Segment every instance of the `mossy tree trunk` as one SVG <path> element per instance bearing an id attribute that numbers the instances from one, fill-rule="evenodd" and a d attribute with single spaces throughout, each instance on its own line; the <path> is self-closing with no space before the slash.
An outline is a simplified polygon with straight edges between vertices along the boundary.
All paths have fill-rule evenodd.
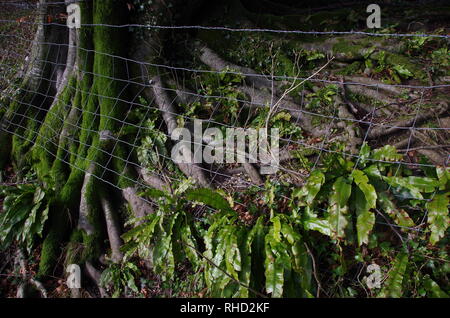
<path id="1" fill-rule="evenodd" d="M 128 28 L 118 27 L 127 23 L 130 10 L 125 0 L 80 1 L 82 29 L 70 29 L 62 25 L 47 23 L 49 18 L 65 13 L 66 7 L 56 0 L 41 0 L 39 4 L 39 25 L 36 35 L 27 72 L 20 89 L 20 97 L 12 101 L 5 116 L 13 130 L 8 133 L 1 133 L 2 151 L 2 167 L 11 159 L 17 168 L 33 167 L 46 188 L 53 190 L 54 194 L 50 207 L 50 215 L 45 237 L 43 242 L 38 276 L 42 278 L 52 274 L 62 254 L 65 242 L 69 242 L 65 263 L 87 264 L 86 272 L 95 280 L 99 279 L 94 265 L 110 247 L 112 262 L 120 262 L 123 257 L 119 249 L 122 242 L 120 236 L 123 220 L 119 220 L 113 198 L 124 189 L 124 197 L 139 205 L 135 189 L 136 173 L 125 164 L 130 151 L 120 142 L 123 119 L 133 105 L 126 76 L 129 71 L 126 59 L 130 44 Z M 171 4 L 166 1 L 156 1 L 150 8 L 156 22 L 168 24 L 174 18 L 168 8 L 190 9 L 179 15 L 180 21 L 192 13 L 193 6 L 188 6 L 183 1 L 175 0 Z M 165 32 L 153 32 L 147 39 L 146 60 L 157 60 L 156 52 L 160 52 Z M 77 244 L 84 248 L 75 252 Z M 105 239 L 110 242 L 109 246 L 105 246 Z M 146 49 L 140 47 L 140 55 Z"/>

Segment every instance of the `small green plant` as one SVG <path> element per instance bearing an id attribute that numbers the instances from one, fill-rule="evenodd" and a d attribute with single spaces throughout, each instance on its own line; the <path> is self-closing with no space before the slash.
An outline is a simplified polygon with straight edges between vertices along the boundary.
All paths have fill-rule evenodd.
<path id="1" fill-rule="evenodd" d="M 289 216 L 274 213 L 271 217 L 261 215 L 252 227 L 247 226 L 230 206 L 228 201 L 216 192 L 208 189 L 196 189 L 180 193 L 174 197 L 155 190 L 146 191 L 146 195 L 157 200 L 159 208 L 157 212 L 144 218 L 144 223 L 123 235 L 125 257 L 130 257 L 136 253 L 143 257 L 149 257 L 153 264 L 154 271 L 165 280 L 173 279 L 176 265 L 187 260 L 196 272 L 200 267 L 204 270 L 199 272 L 207 287 L 209 297 L 245 297 L 258 294 L 259 290 L 263 289 L 274 297 L 290 296 L 295 297 L 309 297 L 313 288 L 311 278 L 311 262 L 297 226 Z M 192 206 L 194 201 L 212 208 L 211 213 L 199 226 L 185 207 Z"/>
<path id="2" fill-rule="evenodd" d="M 406 50 L 411 54 L 415 53 L 420 52 L 424 49 L 424 45 L 431 39 L 428 37 L 411 37 L 413 38 L 409 38 L 406 42 Z"/>
<path id="3" fill-rule="evenodd" d="M 140 272 L 136 265 L 130 262 L 125 261 L 120 263 L 111 263 L 102 273 L 100 280 L 100 285 L 105 288 L 110 292 L 112 292 L 112 296 L 116 298 L 119 297 L 128 291 L 128 289 L 135 293 L 139 292 L 138 288 L 135 283 L 135 279 L 140 273 Z"/>
<path id="4" fill-rule="evenodd" d="M 5 249 L 15 241 L 30 251 L 35 243 L 36 238 L 42 237 L 44 226 L 48 218 L 49 210 L 49 195 L 40 186 L 33 184 L 20 184 L 16 186 L 0 186 L 1 195 L 4 196 L 3 207 L 3 213 L 0 214 L 0 249 Z"/>
<path id="5" fill-rule="evenodd" d="M 334 85 L 328 85 L 324 87 L 319 89 L 314 93 L 307 95 L 307 97 L 311 99 L 311 101 L 307 106 L 308 109 L 315 109 L 313 110 L 319 109 L 322 107 L 326 107 L 332 105 L 333 101 L 333 96 L 335 96 L 336 95 L 338 90 L 337 86 L 333 84 Z"/>
<path id="6" fill-rule="evenodd" d="M 432 52 L 432 59 L 433 63 L 437 64 L 444 67 L 449 67 L 450 65 L 450 50 L 448 49 L 449 48 L 443 47 Z"/>
<path id="7" fill-rule="evenodd" d="M 289 137 L 292 138 L 297 138 L 297 139 L 302 137 L 302 131 L 300 127 L 296 125 L 290 114 L 284 111 L 281 111 L 272 116 L 269 123 L 271 128 L 278 128 L 280 137 L 283 138 Z M 267 116 L 269 112 L 269 107 L 258 109 L 258 113 L 251 123 L 251 127 L 256 128 L 261 128 L 265 127 L 266 121 Z"/>
<path id="8" fill-rule="evenodd" d="M 360 158 L 357 164 L 338 156 L 331 155 L 326 162 L 324 168 L 313 171 L 305 186 L 294 191 L 295 207 L 301 207 L 298 212 L 306 228 L 318 231 L 333 238 L 352 242 L 356 239 L 358 245 L 367 244 L 375 223 L 376 211 L 383 211 L 400 227 L 412 227 L 416 224 L 411 216 L 418 208 L 428 211 L 429 237 L 430 243 L 435 244 L 444 236 L 450 222 L 448 210 L 450 191 L 450 173 L 448 169 L 437 167 L 433 177 L 424 177 L 403 175 L 399 168 L 391 163 L 399 160 L 403 157 L 396 152 L 395 148 L 389 145 L 373 151 L 364 143 L 359 154 Z M 319 213 L 318 206 L 326 213 Z M 420 219 L 424 215 L 418 215 L 415 219 Z M 405 208 L 410 207 L 410 214 Z M 356 231 L 352 227 L 356 224 Z"/>
<path id="9" fill-rule="evenodd" d="M 216 118 L 216 120 L 221 120 L 227 123 L 230 123 L 237 119 L 237 115 L 239 112 L 241 106 L 239 100 L 245 99 L 245 96 L 235 87 L 243 82 L 243 76 L 242 76 L 232 69 L 227 68 L 217 74 L 205 74 L 204 81 L 205 85 L 200 89 L 199 94 L 207 96 L 205 105 L 203 107 L 213 112 L 217 107 L 223 111 L 215 111 L 215 113 L 223 113 L 223 118 Z M 195 104 L 189 108 L 196 107 Z"/>
<path id="10" fill-rule="evenodd" d="M 145 124 L 145 131 L 144 136 L 141 142 L 141 146 L 137 150 L 137 154 L 140 165 L 149 171 L 159 171 L 164 168 L 170 171 L 174 171 L 175 167 L 171 160 L 167 160 L 171 157 L 166 147 L 167 136 L 155 127 L 156 123 L 156 120 L 148 119 Z"/>

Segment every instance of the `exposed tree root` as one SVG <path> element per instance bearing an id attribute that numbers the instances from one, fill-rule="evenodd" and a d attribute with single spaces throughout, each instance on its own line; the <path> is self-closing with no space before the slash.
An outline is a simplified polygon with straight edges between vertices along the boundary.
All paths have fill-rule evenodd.
<path id="1" fill-rule="evenodd" d="M 101 276 L 101 272 L 94 267 L 91 263 L 90 261 L 86 261 L 85 266 L 86 272 L 87 274 L 97 286 L 98 289 L 102 298 L 106 298 L 109 296 L 106 290 L 101 286 L 100 282 Z"/>
<path id="2" fill-rule="evenodd" d="M 314 137 L 318 137 L 326 134 L 327 130 L 312 126 L 311 119 L 309 115 L 303 112 L 299 106 L 294 103 L 290 101 L 286 101 L 281 103 L 280 109 L 289 112 L 294 118 L 298 119 L 298 125 L 303 129 Z M 272 96 L 264 91 L 255 89 L 248 86 L 242 86 L 238 88 L 249 97 L 252 103 L 245 104 L 245 106 L 252 107 L 265 107 L 262 105 L 269 105 L 272 100 Z"/>
<path id="3" fill-rule="evenodd" d="M 163 90 L 163 84 L 158 75 L 152 79 L 153 87 L 153 94 L 155 98 L 155 101 L 161 111 L 162 115 L 167 127 L 168 135 L 172 135 L 172 133 L 178 126 L 175 116 L 176 111 L 169 99 L 167 95 Z M 210 183 L 201 167 L 196 164 L 188 163 L 178 163 L 177 165 L 184 174 L 189 177 L 193 177 L 201 186 L 209 188 L 211 187 Z M 191 151 L 186 149 L 185 149 L 186 152 Z M 188 157 L 192 157 L 192 154 Z"/>
<path id="4" fill-rule="evenodd" d="M 250 163 L 244 163 L 243 165 L 244 169 L 249 176 L 253 184 L 259 185 L 263 184 L 263 180 L 260 175 L 256 168 Z"/>
<path id="5" fill-rule="evenodd" d="M 223 71 L 227 69 L 233 70 L 240 73 L 245 74 L 249 74 L 244 78 L 247 84 L 254 87 L 258 89 L 272 89 L 272 81 L 260 75 L 255 71 L 249 68 L 244 67 L 233 64 L 224 60 L 217 54 L 206 46 L 200 46 L 200 53 L 201 51 L 200 59 L 203 63 L 207 65 L 212 69 L 218 71 Z M 277 89 L 275 88 L 274 94 L 278 95 Z"/>
<path id="6" fill-rule="evenodd" d="M 105 218 L 108 237 L 112 253 L 111 258 L 113 262 L 118 263 L 122 260 L 124 254 L 120 251 L 120 247 L 124 244 L 120 236 L 121 234 L 120 226 L 115 212 L 110 201 L 104 197 L 106 195 L 102 195 L 100 199 L 101 205 L 102 206 Z"/>
<path id="7" fill-rule="evenodd" d="M 47 292 L 44 286 L 36 278 L 28 277 L 27 272 L 27 263 L 24 252 L 20 247 L 17 251 L 16 260 L 17 265 L 20 270 L 22 281 L 19 286 L 17 291 L 16 298 L 34 298 L 38 297 L 43 298 L 47 298 Z"/>
<path id="8" fill-rule="evenodd" d="M 372 85 L 377 85 L 379 86 L 371 86 L 373 90 L 383 91 L 391 94 L 398 95 L 402 94 L 405 90 L 405 89 L 389 85 L 380 85 L 381 83 L 377 80 L 368 77 L 356 76 L 345 76 L 344 79 L 345 83 L 349 82 L 354 83 Z M 359 86 L 361 85 L 358 85 L 346 84 L 347 87 Z"/>
<path id="9" fill-rule="evenodd" d="M 434 112 L 430 112 L 418 113 L 416 117 L 400 121 L 395 122 L 390 124 L 391 127 L 387 128 L 382 126 L 377 126 L 371 129 L 368 135 L 368 139 L 374 139 L 392 134 L 407 127 L 412 127 L 413 123 L 416 126 L 425 121 L 434 117 L 442 114 L 447 111 L 448 107 L 448 103 L 444 102 L 440 102 L 439 106 Z"/>
<path id="10" fill-rule="evenodd" d="M 172 190 L 169 184 L 161 179 L 160 177 L 155 174 L 153 174 L 148 171 L 144 168 L 140 168 L 138 172 L 141 177 L 142 177 L 144 182 L 151 187 L 162 191 L 172 192 Z"/>
<path id="11" fill-rule="evenodd" d="M 142 218 L 149 214 L 154 213 L 154 210 L 152 206 L 146 202 L 140 197 L 139 197 L 135 188 L 130 187 L 123 190 L 122 193 L 125 199 L 129 204 L 132 210 L 135 214 L 136 219 L 137 218 Z"/>

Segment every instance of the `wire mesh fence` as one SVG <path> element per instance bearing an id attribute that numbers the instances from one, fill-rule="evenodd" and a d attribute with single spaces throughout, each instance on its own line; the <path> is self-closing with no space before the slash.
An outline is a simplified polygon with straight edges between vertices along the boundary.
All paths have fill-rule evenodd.
<path id="1" fill-rule="evenodd" d="M 43 42 L 16 32 L 17 28 L 29 27 L 31 31 L 38 27 L 50 26 L 65 27 L 64 21 L 36 20 L 39 13 L 35 4 L 28 2 L 0 2 L 6 11 L 16 7 L 28 8 L 26 19 L 0 19 L 0 42 L 14 41 L 8 52 L 2 51 L 0 70 L 2 75 L 1 130 L 41 148 L 52 157 L 62 161 L 73 169 L 78 169 L 90 174 L 90 170 L 75 163 L 77 159 L 90 160 L 87 155 L 61 147 L 60 140 L 41 134 L 43 128 L 58 136 L 62 127 L 67 125 L 81 132 L 91 133 L 102 139 L 105 132 L 98 129 L 98 121 L 110 122 L 125 135 L 126 130 L 133 130 L 132 136 L 108 135 L 113 147 L 106 149 L 69 135 L 63 137 L 82 147 L 91 147 L 103 153 L 109 158 L 104 165 L 94 161 L 92 163 L 99 166 L 101 172 L 93 175 L 97 179 L 121 190 L 107 175 L 114 175 L 125 179 L 140 189 L 150 188 L 143 177 L 131 178 L 125 171 L 131 169 L 141 172 L 149 168 L 139 161 L 139 152 L 145 149 L 144 138 L 158 130 L 158 138 L 171 141 L 171 136 L 162 118 L 168 114 L 176 118 L 179 124 L 185 125 L 201 118 L 204 129 L 215 127 L 224 130 L 228 128 L 251 128 L 250 118 L 243 119 L 250 110 L 265 110 L 273 115 L 283 112 L 289 114 L 289 122 L 296 128 L 305 118 L 322 123 L 319 133 L 313 127 L 309 133 L 286 133 L 280 137 L 280 162 L 275 165 L 280 172 L 298 177 L 302 182 L 316 169 L 320 167 L 323 154 L 336 153 L 356 161 L 382 162 L 411 167 L 435 167 L 436 163 L 426 163 L 410 160 L 408 156 L 396 161 L 362 157 L 360 147 L 354 151 L 334 146 L 339 139 L 336 129 L 341 126 L 356 125 L 361 132 L 357 146 L 376 140 L 384 131 L 401 132 L 406 138 L 399 144 L 402 152 L 406 154 L 415 149 L 411 140 L 417 132 L 436 133 L 447 133 L 450 127 L 421 124 L 431 118 L 424 116 L 424 108 L 430 109 L 425 100 L 427 95 L 436 90 L 447 92 L 450 84 L 432 84 L 428 85 L 374 82 L 361 77 L 361 81 L 330 76 L 328 72 L 314 68 L 305 76 L 294 76 L 286 74 L 267 74 L 235 69 L 231 66 L 220 70 L 171 64 L 158 64 L 76 46 L 77 50 L 90 54 L 99 54 L 109 58 L 111 69 L 121 64 L 124 72 L 120 77 L 108 77 L 94 70 L 86 71 L 86 65 L 78 65 L 74 70 L 79 78 L 90 76 L 120 83 L 122 93 L 118 96 L 110 96 L 101 91 L 94 92 L 69 83 L 65 86 L 75 95 L 79 93 L 94 96 L 99 100 L 109 100 L 112 104 L 112 114 L 125 104 L 129 106 L 120 117 L 100 112 L 99 106 L 93 110 L 87 109 L 88 98 L 77 106 L 53 90 L 59 83 L 58 69 L 66 67 L 66 60 L 48 58 L 52 55 L 59 56 L 61 51 L 66 51 L 74 45 L 66 42 Z M 363 87 L 375 95 L 383 91 L 409 94 L 414 97 L 406 101 L 412 105 L 413 112 L 403 121 L 376 115 L 385 105 L 371 107 L 363 116 L 340 114 L 338 108 L 325 110 L 309 108 L 306 99 L 311 93 L 305 83 L 337 86 L 335 96 L 345 96 L 349 87 Z M 443 34 L 384 33 L 355 31 L 316 31 L 284 30 L 193 25 L 177 26 L 129 24 L 121 25 L 95 24 L 82 24 L 80 29 L 110 28 L 157 30 L 163 29 L 178 32 L 189 30 L 216 31 L 245 34 L 267 33 L 280 35 L 313 35 L 317 37 L 347 35 L 366 37 L 401 38 L 422 38 L 448 40 L 450 36 Z M 258 97 L 249 98 L 244 94 L 229 95 L 209 93 L 204 88 L 200 76 L 208 74 L 220 87 L 221 76 L 230 75 L 242 78 L 239 85 L 249 79 L 246 89 L 252 95 L 257 80 L 266 81 L 273 89 Z M 246 172 L 239 164 L 214 163 L 197 165 L 206 175 L 211 186 L 220 188 L 224 182 Z M 30 90 L 22 85 L 19 80 L 37 63 L 52 64 L 54 73 L 38 77 L 39 81 L 47 90 Z M 156 169 L 152 169 L 151 174 L 170 183 L 182 182 L 181 178 L 170 170 L 169 165 L 173 159 L 170 154 L 157 151 L 154 163 L 161 165 Z M 149 76 L 155 68 L 160 76 L 190 78 L 194 84 L 189 90 L 176 80 L 175 85 L 162 86 Z M 303 151 L 313 150 L 312 164 L 305 169 L 294 168 L 288 161 L 297 159 L 293 154 L 294 150 Z M 167 106 L 164 110 L 156 103 L 155 98 L 143 98 L 146 90 L 160 90 L 168 97 Z M 18 48 L 31 48 L 37 45 L 45 45 L 49 47 L 45 57 L 30 58 L 28 52 Z M 196 102 L 209 107 L 208 113 L 199 115 L 180 110 L 187 104 L 193 106 Z M 283 92 L 277 96 L 281 84 L 300 87 L 297 102 Z M 79 113 L 76 121 L 67 121 L 67 113 L 59 113 L 52 108 L 55 102 L 62 103 L 63 108 Z M 240 189 L 252 186 L 263 189 L 263 185 L 250 178 L 240 177 Z M 120 171 L 111 167 L 111 160 L 122 161 L 124 169 Z M 148 125 L 148 115 L 156 112 L 158 119 L 154 125 Z M 83 115 L 89 113 L 92 117 L 91 125 L 82 125 Z M 7 108 L 12 102 L 19 103 L 21 111 L 12 111 Z M 132 112 L 133 108 L 141 110 L 141 118 L 136 121 Z M 127 156 L 116 155 L 118 146 L 127 150 Z M 50 126 L 44 119 L 50 112 L 54 122 Z M 448 150 L 448 145 L 427 145 L 428 146 Z M 219 112 L 225 112 L 228 116 L 227 120 L 220 120 Z M 31 99 L 24 99 L 20 91 L 33 95 Z M 322 63 L 334 63 L 329 55 Z M 34 122 L 40 130 L 29 126 L 27 122 Z M 238 105 L 233 110 L 224 108 L 228 105 Z M 440 105 L 433 105 L 433 111 L 438 112 Z M 199 141 L 197 145 L 205 148 L 204 141 Z M 275 174 L 267 178 L 277 179 L 280 175 Z M 67 2 L 54 2 L 50 5 L 59 5 Z M 141 199 L 153 205 L 152 200 Z M 49 108 L 48 99 L 54 100 Z M 88 63 L 87 59 L 77 63 Z M 135 69 L 140 70 L 137 77 Z M 254 163 L 258 167 L 261 162 Z"/>

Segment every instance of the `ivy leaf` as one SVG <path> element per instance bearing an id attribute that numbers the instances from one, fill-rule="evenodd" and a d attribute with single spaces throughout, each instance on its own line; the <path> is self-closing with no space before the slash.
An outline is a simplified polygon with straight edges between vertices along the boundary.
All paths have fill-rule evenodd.
<path id="1" fill-rule="evenodd" d="M 380 294 L 380 297 L 388 297 L 397 298 L 401 297 L 403 292 L 402 287 L 404 277 L 407 265 L 409 261 L 407 253 L 401 252 L 397 256 L 394 262 L 391 270 L 383 288 Z"/>
<path id="2" fill-rule="evenodd" d="M 276 216 L 272 218 L 271 221 L 273 224 L 272 230 L 273 238 L 276 242 L 280 242 L 281 240 L 281 226 L 280 217 L 278 216 Z"/>
<path id="3" fill-rule="evenodd" d="M 437 243 L 445 234 L 445 232 L 449 226 L 450 222 L 448 204 L 449 206 L 449 200 L 450 192 L 442 194 L 436 194 L 431 202 L 427 202 L 426 207 L 428 211 L 428 221 L 429 227 L 431 231 L 430 242 L 433 244 Z"/>

